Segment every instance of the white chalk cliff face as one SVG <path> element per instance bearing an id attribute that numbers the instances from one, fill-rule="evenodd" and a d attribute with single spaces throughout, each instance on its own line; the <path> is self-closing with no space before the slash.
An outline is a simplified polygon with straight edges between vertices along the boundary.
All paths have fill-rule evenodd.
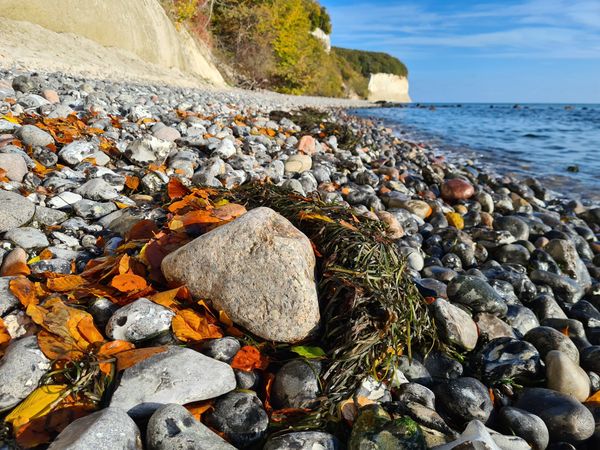
<path id="1" fill-rule="evenodd" d="M 392 74 L 382 73 L 375 74 L 371 74 L 368 89 L 369 93 L 368 100 L 374 102 L 379 101 L 383 101 L 403 103 L 410 103 L 411 99 L 409 95 L 409 84 L 407 78 Z"/>
<path id="2" fill-rule="evenodd" d="M 3 18 L 33 23 L 53 32 L 68 33 L 94 41 L 105 47 L 126 51 L 145 62 L 150 63 L 164 69 L 172 69 L 201 78 L 216 86 L 225 86 L 225 81 L 211 60 L 209 50 L 195 41 L 187 31 L 176 29 L 157 0 L 17 0 L 0 0 L 0 21 Z"/>
<path id="3" fill-rule="evenodd" d="M 327 53 L 331 53 L 331 40 L 330 35 L 325 33 L 321 28 L 317 28 L 311 32 L 311 36 L 312 35 L 321 41 Z"/>

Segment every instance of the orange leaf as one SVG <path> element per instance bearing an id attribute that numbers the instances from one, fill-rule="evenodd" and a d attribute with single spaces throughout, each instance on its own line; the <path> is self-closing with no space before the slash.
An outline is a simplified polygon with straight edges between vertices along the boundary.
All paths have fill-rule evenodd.
<path id="1" fill-rule="evenodd" d="M 10 280 L 9 284 L 9 288 L 13 295 L 18 298 L 22 305 L 26 307 L 30 304 L 38 304 L 37 291 L 34 283 L 25 277 L 21 276 L 20 277 Z"/>
<path id="2" fill-rule="evenodd" d="M 119 261 L 118 270 L 119 274 L 126 274 L 130 269 L 130 257 L 126 254 L 124 255 L 123 255 Z"/>
<path id="3" fill-rule="evenodd" d="M 113 278 L 111 282 L 111 286 L 122 292 L 130 292 L 139 290 L 143 289 L 147 287 L 147 282 L 143 277 L 136 275 L 132 273 L 126 273 L 117 275 Z"/>
<path id="4" fill-rule="evenodd" d="M 97 353 L 98 358 L 101 361 L 99 366 L 101 371 L 109 376 L 112 366 L 112 362 L 102 362 L 103 359 L 110 359 L 114 356 L 125 351 L 131 350 L 135 348 L 134 344 L 126 341 L 118 340 L 107 342 L 101 345 Z"/>
<path id="5" fill-rule="evenodd" d="M 1 348 L 11 340 L 11 337 L 8 331 L 2 318 L 0 318 L 0 348 Z"/>
<path id="6" fill-rule="evenodd" d="M 183 197 L 191 192 L 186 186 L 185 187 L 182 183 L 178 178 L 171 178 L 168 183 L 167 188 L 168 197 L 172 200 Z"/>
<path id="7" fill-rule="evenodd" d="M 64 359 L 75 360 L 81 358 L 84 353 L 75 347 L 72 339 L 65 340 L 62 336 L 55 335 L 45 330 L 41 330 L 38 334 L 38 344 L 41 350 L 47 358 L 54 360 L 57 359 Z"/>
<path id="8" fill-rule="evenodd" d="M 353 231 L 358 231 L 358 229 L 356 227 L 349 223 L 344 220 L 340 220 L 340 225 L 342 225 L 344 227 Z"/>
<path id="9" fill-rule="evenodd" d="M 600 406 L 600 391 L 597 391 L 597 392 L 588 398 L 584 403 L 590 403 L 594 405 L 592 406 Z"/>
<path id="10" fill-rule="evenodd" d="M 212 211 L 212 215 L 222 220 L 232 220 L 246 213 L 247 211 L 245 207 L 241 205 L 232 203 L 229 203 L 222 206 L 216 208 Z"/>
<path id="11" fill-rule="evenodd" d="M 53 255 L 52 251 L 47 248 L 46 248 L 38 255 L 41 260 L 45 260 L 52 259 L 54 255 Z"/>
<path id="12" fill-rule="evenodd" d="M 86 280 L 82 277 L 78 275 L 67 275 L 59 277 L 48 279 L 46 286 L 52 291 L 57 292 L 67 292 L 81 286 L 86 283 Z"/>
<path id="13" fill-rule="evenodd" d="M 148 240 L 153 238 L 159 231 L 159 230 L 154 221 L 145 219 L 136 223 L 126 234 L 127 240 Z"/>
<path id="14" fill-rule="evenodd" d="M 201 401 L 188 404 L 183 406 L 194 416 L 196 420 L 200 421 L 203 414 L 212 409 L 213 409 L 214 400 L 208 400 L 206 401 Z"/>
<path id="15" fill-rule="evenodd" d="M 125 179 L 125 186 L 132 190 L 136 190 L 139 186 L 140 182 L 139 178 L 135 176 L 131 176 L 127 175 Z"/>
<path id="16" fill-rule="evenodd" d="M 156 354 L 164 352 L 168 349 L 165 345 L 160 347 L 152 347 L 136 349 L 127 350 L 119 353 L 115 355 L 117 362 L 117 371 L 121 371 L 126 369 Z"/>
<path id="17" fill-rule="evenodd" d="M 178 305 L 177 299 L 179 292 L 182 288 L 177 288 L 157 293 L 149 297 L 150 300 L 160 305 L 171 309 Z"/>
<path id="18" fill-rule="evenodd" d="M 95 327 L 92 316 L 87 312 L 67 306 L 58 299 L 53 299 L 46 302 L 45 306 L 52 309 L 43 314 L 44 308 L 33 306 L 28 307 L 27 311 L 35 322 L 41 325 L 43 330 L 38 333 L 38 342 L 43 353 L 50 359 L 78 359 L 89 350 L 92 345 L 104 340 L 103 336 Z"/>
<path id="19" fill-rule="evenodd" d="M 94 411 L 93 405 L 79 404 L 74 404 L 63 407 L 61 405 L 55 410 L 41 417 L 35 418 L 26 424 L 20 427 L 15 430 L 16 441 L 20 448 L 27 449 L 34 448 L 42 444 L 49 443 L 68 425 L 75 420 L 85 416 Z"/>
<path id="20" fill-rule="evenodd" d="M 197 342 L 207 339 L 224 337 L 223 335 L 218 327 L 209 323 L 206 317 L 191 309 L 186 309 L 178 311 L 172 322 L 172 326 L 173 332 L 177 339 L 183 342 Z"/>
<path id="21" fill-rule="evenodd" d="M 245 371 L 251 371 L 255 369 L 265 370 L 269 363 L 267 358 L 263 356 L 257 348 L 252 346 L 243 346 L 238 352 L 232 360 L 231 367 L 235 369 L 239 369 Z"/>

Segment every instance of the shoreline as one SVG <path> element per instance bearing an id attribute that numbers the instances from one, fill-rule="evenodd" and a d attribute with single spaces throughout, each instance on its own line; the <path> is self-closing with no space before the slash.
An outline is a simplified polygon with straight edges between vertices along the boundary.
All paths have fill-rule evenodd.
<path id="1" fill-rule="evenodd" d="M 550 155 L 548 163 L 553 168 L 549 171 L 536 171 L 536 162 L 529 159 L 523 154 L 522 147 L 526 142 L 516 142 L 518 150 L 509 150 L 504 146 L 486 146 L 481 142 L 478 147 L 474 147 L 457 136 L 445 136 L 431 129 L 425 128 L 414 123 L 404 123 L 400 118 L 382 117 L 367 110 L 355 110 L 359 116 L 379 121 L 395 129 L 399 138 L 418 144 L 424 145 L 460 164 L 470 163 L 479 170 L 515 177 L 522 182 L 526 183 L 528 178 L 534 178 L 540 181 L 557 196 L 567 201 L 575 199 L 582 202 L 589 207 L 597 207 L 600 203 L 600 196 L 595 194 L 594 185 L 595 181 L 592 177 L 593 172 L 588 169 L 586 173 L 579 174 L 579 164 L 574 165 L 575 173 L 571 173 L 571 167 L 563 161 L 558 162 Z M 407 108 L 416 108 L 415 104 Z M 391 106 L 396 109 L 401 106 Z M 559 170 L 559 163 L 562 170 Z M 487 106 L 491 104 L 481 104 Z"/>
<path id="2" fill-rule="evenodd" d="M 191 417 L 195 427 L 223 448 L 232 448 L 191 414 L 239 448 L 282 450 L 297 444 L 353 449 L 389 438 L 396 448 L 452 448 L 467 439 L 487 442 L 491 448 L 527 449 L 567 441 L 589 450 L 600 442 L 596 427 L 600 404 L 593 395 L 600 391 L 600 294 L 600 209 L 555 197 L 536 180 L 525 182 L 439 156 L 428 146 L 400 139 L 387 125 L 351 114 L 332 99 L 302 98 L 244 91 L 216 91 L 82 79 L 58 74 L 16 77 L 12 72 L 0 72 L 0 131 L 2 262 L 0 266 L 2 302 L 0 379 L 9 380 L 0 390 L 0 409 L 12 410 L 28 398 L 50 368 L 54 347 L 43 344 L 49 335 L 64 346 L 56 321 L 83 347 L 70 355 L 103 361 L 99 348 L 122 346 L 121 351 L 153 350 L 132 363 L 110 366 L 114 378 L 106 379 L 97 364 L 83 365 L 115 390 L 100 393 L 91 405 L 100 415 L 87 416 L 86 429 L 55 429 L 44 439 L 87 439 L 104 416 L 127 426 L 127 438 L 142 440 L 134 418 L 152 431 L 147 434 L 171 440 L 160 424 L 175 417 Z M 316 418 L 319 432 L 274 433 L 270 426 L 304 425 Z M 357 365 L 343 366 L 362 341 L 370 344 Z M 184 407 L 146 410 L 147 404 L 167 401 Z M 60 320 L 86 316 L 85 331 Z M 332 292 L 314 282 L 318 279 L 340 282 Z M 11 413 L 12 432 L 19 436 L 20 421 Z M 119 437 L 108 428 L 105 436 L 117 447 Z M 172 279 L 183 280 L 188 289 L 172 289 Z M 186 252 L 195 239 L 206 244 Z M 51 378 L 53 385 L 64 385 L 64 378 Z M 27 364 L 11 364 L 27 354 Z M 158 371 L 167 378 L 154 385 Z M 245 199 L 244 192 L 261 194 Z M 208 295 L 205 286 L 218 286 Z"/>

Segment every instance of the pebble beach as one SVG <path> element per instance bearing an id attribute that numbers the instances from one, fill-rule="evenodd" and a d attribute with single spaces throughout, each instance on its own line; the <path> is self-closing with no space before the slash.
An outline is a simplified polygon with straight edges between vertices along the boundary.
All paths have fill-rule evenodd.
<path id="1" fill-rule="evenodd" d="M 400 137 L 383 122 L 351 115 L 351 108 L 375 107 L 363 101 L 287 96 L 265 92 L 199 89 L 87 79 L 60 74 L 26 73 L 0 70 L 0 411 L 0 448 L 101 449 L 390 449 L 591 450 L 600 447 L 600 209 L 555 194 L 534 177 L 511 178 Z M 327 396 L 328 371 L 337 354 L 323 338 L 328 300 L 319 286 L 325 258 L 313 240 L 272 207 L 219 202 L 210 194 L 260 184 L 274 185 L 300 199 L 316 198 L 355 218 L 355 223 L 339 222 L 348 229 L 372 222 L 387 246 L 402 259 L 402 276 L 409 280 L 439 345 L 393 348 L 393 375 L 366 372 L 320 427 L 293 426 L 277 418 L 311 414 Z M 65 361 L 88 361 L 93 353 L 101 369 L 111 363 L 107 385 L 85 405 L 85 414 L 73 414 L 58 427 L 45 422 L 41 430 L 30 425 L 50 410 L 31 411 L 32 394 L 83 382 L 82 369 L 62 382 L 48 374 L 65 369 Z M 47 335 L 88 342 L 59 358 Z M 266 355 L 274 343 L 297 347 L 283 359 Z M 150 243 L 163 242 L 157 264 L 149 253 Z M 137 357 L 118 359 L 116 344 Z M 50 411 L 67 398 L 57 393 Z M 312 214 L 307 220 L 333 220 Z"/>

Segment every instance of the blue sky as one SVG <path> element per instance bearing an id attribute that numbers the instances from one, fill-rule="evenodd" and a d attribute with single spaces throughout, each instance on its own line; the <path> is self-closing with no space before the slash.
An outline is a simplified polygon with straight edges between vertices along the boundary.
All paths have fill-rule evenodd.
<path id="1" fill-rule="evenodd" d="M 486 1 L 420 0 L 391 1 L 375 0 L 320 0 L 331 14 L 333 26 L 332 44 L 337 46 L 387 52 L 402 59 L 409 68 L 410 91 L 413 101 L 462 102 L 583 102 L 600 103 L 600 0 L 490 0 Z"/>

